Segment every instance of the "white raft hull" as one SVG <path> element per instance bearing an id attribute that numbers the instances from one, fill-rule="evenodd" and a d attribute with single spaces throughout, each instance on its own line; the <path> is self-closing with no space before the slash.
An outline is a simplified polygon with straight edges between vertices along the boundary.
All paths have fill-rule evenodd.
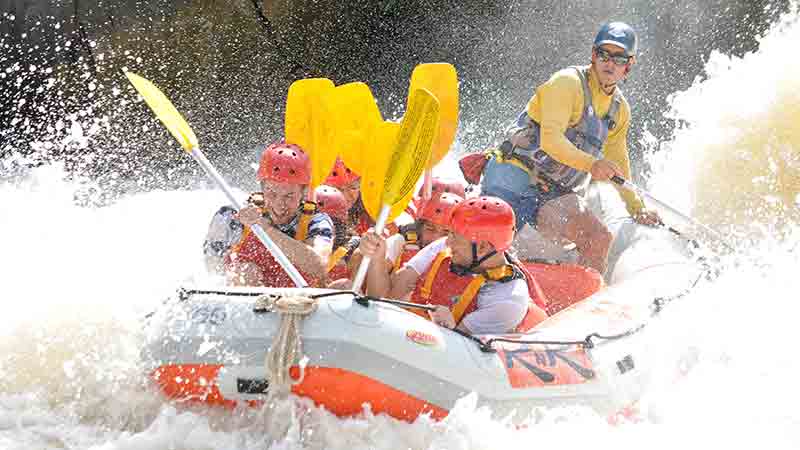
<path id="1" fill-rule="evenodd" d="M 593 338 L 591 348 L 578 344 L 525 344 L 494 342 L 494 352 L 484 352 L 476 342 L 395 306 L 372 302 L 366 307 L 355 302 L 349 293 L 319 299 L 319 308 L 303 322 L 301 335 L 310 375 L 303 382 L 326 384 L 296 391 L 343 415 L 359 412 L 364 401 L 371 404 L 374 412 L 386 412 L 401 419 L 412 420 L 420 413 L 430 412 L 441 417 L 462 397 L 475 391 L 479 404 L 488 406 L 497 417 L 525 417 L 533 408 L 578 405 L 591 407 L 602 414 L 610 414 L 637 402 L 651 379 L 648 330 L 611 340 Z M 175 397 L 189 394 L 199 401 L 225 399 L 224 403 L 265 400 L 267 386 L 265 358 L 279 324 L 279 314 L 253 312 L 257 294 L 319 293 L 325 290 L 262 289 L 248 288 L 221 293 L 195 294 L 169 303 L 151 318 L 145 355 L 164 390 Z M 686 287 L 697 274 L 684 259 L 651 264 L 629 272 L 623 280 L 546 320 L 528 334 L 505 337 L 541 341 L 582 341 L 592 333 L 612 337 L 630 331 L 651 318 L 654 298 L 674 294 Z M 174 371 L 159 372 L 160 368 L 216 366 L 211 379 L 194 379 L 186 373 L 176 377 Z M 314 370 L 336 370 L 339 375 L 314 379 Z M 180 383 L 201 383 L 203 389 L 180 389 Z M 364 381 L 386 389 L 372 387 L 370 393 L 358 391 Z M 398 396 L 399 406 L 392 408 L 392 396 Z"/>

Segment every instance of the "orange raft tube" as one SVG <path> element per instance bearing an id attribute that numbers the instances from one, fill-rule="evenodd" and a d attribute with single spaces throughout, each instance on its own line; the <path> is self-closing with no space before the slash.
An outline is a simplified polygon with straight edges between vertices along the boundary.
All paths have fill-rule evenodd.
<path id="1" fill-rule="evenodd" d="M 568 307 L 587 298 L 602 289 L 605 285 L 602 275 L 596 270 L 575 264 L 561 263 L 527 262 L 523 264 L 538 283 L 544 293 L 547 300 L 546 313 L 551 316 Z"/>

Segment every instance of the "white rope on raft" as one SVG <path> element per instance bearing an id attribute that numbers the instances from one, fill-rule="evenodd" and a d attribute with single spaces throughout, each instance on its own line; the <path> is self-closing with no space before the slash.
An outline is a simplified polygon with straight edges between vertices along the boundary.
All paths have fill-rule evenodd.
<path id="1" fill-rule="evenodd" d="M 318 304 L 317 300 L 307 296 L 297 295 L 278 297 L 271 295 L 260 297 L 257 301 L 257 305 L 280 315 L 280 325 L 265 359 L 265 366 L 269 382 L 268 401 L 277 395 L 284 397 L 288 395 L 292 385 L 301 383 L 305 377 L 304 365 L 300 363 L 300 376 L 296 381 L 291 378 L 290 369 L 303 354 L 300 331 L 302 323 L 305 317 L 316 311 Z"/>

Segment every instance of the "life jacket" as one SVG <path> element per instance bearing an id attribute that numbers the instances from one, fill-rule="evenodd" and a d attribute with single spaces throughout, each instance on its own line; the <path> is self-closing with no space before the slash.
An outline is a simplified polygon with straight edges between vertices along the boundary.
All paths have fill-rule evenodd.
<path id="1" fill-rule="evenodd" d="M 261 242 L 249 227 L 245 227 L 238 243 L 233 246 L 224 261 L 225 266 L 235 262 L 248 262 L 256 264 L 262 271 L 262 281 L 266 287 L 297 287 L 293 281 L 270 252 Z M 312 205 L 316 212 L 314 202 L 304 202 L 296 230 L 292 237 L 297 240 L 304 240 L 308 234 L 309 223 L 314 213 L 307 214 L 308 203 Z M 319 281 L 300 271 L 304 279 L 313 287 L 318 285 Z M 258 200 L 251 194 L 250 202 L 258 206 Z"/>
<path id="2" fill-rule="evenodd" d="M 297 231 L 295 235 L 295 240 L 305 241 L 308 235 L 309 226 L 312 218 L 317 212 L 317 205 L 313 202 L 305 200 L 302 205 L 301 214 L 298 223 Z"/>
<path id="3" fill-rule="evenodd" d="M 327 269 L 329 280 L 335 280 L 343 278 L 350 278 L 350 273 L 344 258 L 348 252 L 348 248 L 344 246 L 340 246 L 332 252 L 328 262 Z"/>
<path id="4" fill-rule="evenodd" d="M 350 278 L 351 274 L 348 268 L 347 262 L 360 243 L 360 238 L 353 235 L 348 242 L 334 250 L 331 255 L 328 262 L 327 269 L 328 275 L 330 280 L 335 280 L 343 278 Z"/>
<path id="5" fill-rule="evenodd" d="M 365 211 L 359 216 L 358 221 L 355 226 L 355 234 L 360 236 L 367 232 L 370 228 L 374 226 L 374 223 Z"/>
<path id="6" fill-rule="evenodd" d="M 522 320 L 512 332 L 519 333 L 528 331 L 547 317 L 543 309 L 545 302 L 544 295 L 533 278 L 520 266 L 514 263 L 490 270 L 488 273 L 462 276 L 450 271 L 451 259 L 450 249 L 446 249 L 438 254 L 428 271 L 418 279 L 415 289 L 411 297 L 412 302 L 425 304 L 446 306 L 452 312 L 456 325 L 460 324 L 464 317 L 477 309 L 477 295 L 480 289 L 487 280 L 502 282 L 509 282 L 523 277 L 528 285 L 529 295 L 528 311 Z M 414 310 L 418 314 L 427 318 L 424 311 Z"/>
<path id="7" fill-rule="evenodd" d="M 540 125 L 529 117 L 526 110 L 518 116 L 517 124 L 521 129 L 516 133 L 524 133 L 530 140 L 530 145 L 526 147 L 512 147 L 511 156 L 523 163 L 526 168 L 531 171 L 534 176 L 547 181 L 568 190 L 577 190 L 583 188 L 590 180 L 590 174 L 576 169 L 557 161 L 541 148 L 540 141 Z M 608 132 L 616 127 L 616 120 L 622 101 L 622 94 L 619 86 L 615 89 L 610 107 L 606 115 L 602 118 L 597 116 L 592 105 L 592 98 L 588 80 L 589 72 L 589 67 L 573 67 L 577 72 L 580 79 L 583 91 L 584 106 L 581 118 L 577 124 L 566 129 L 565 137 L 582 151 L 596 158 L 602 158 L 602 148 L 608 137 Z"/>
<path id="8" fill-rule="evenodd" d="M 361 236 L 376 225 L 365 211 L 359 218 L 356 224 L 354 231 L 356 235 Z M 387 222 L 384 228 L 385 233 L 390 236 L 398 232 L 399 228 L 397 224 L 393 222 Z"/>
<path id="9" fill-rule="evenodd" d="M 310 222 L 313 217 L 318 211 L 316 203 L 306 200 L 304 200 L 301 206 L 301 215 L 298 221 L 297 229 L 294 238 L 297 240 L 303 241 L 307 238 Z M 264 207 L 263 192 L 254 192 L 249 195 L 247 202 L 260 208 Z"/>

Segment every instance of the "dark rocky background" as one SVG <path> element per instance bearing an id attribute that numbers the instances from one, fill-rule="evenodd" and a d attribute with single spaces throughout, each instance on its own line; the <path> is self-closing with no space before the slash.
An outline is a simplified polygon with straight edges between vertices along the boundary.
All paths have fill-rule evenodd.
<path id="1" fill-rule="evenodd" d="M 192 125 L 209 157 L 237 185 L 250 183 L 256 145 L 281 137 L 286 89 L 295 78 L 325 76 L 337 82 L 364 81 L 371 86 L 386 118 L 401 115 L 410 74 L 417 63 L 443 61 L 454 63 L 461 79 L 461 125 L 459 137 L 465 150 L 476 150 L 491 144 L 528 99 L 535 85 L 563 66 L 588 63 L 592 38 L 602 22 L 621 19 L 639 30 L 640 62 L 623 87 L 633 107 L 634 124 L 630 138 L 635 168 L 644 171 L 641 154 L 669 136 L 675 124 L 665 118 L 669 94 L 690 87 L 713 49 L 736 56 L 757 48 L 757 38 L 790 4 L 789 0 L 694 0 L 667 2 L 651 0 L 552 0 L 530 1 L 456 0 L 263 0 L 3 0 L 0 9 L 0 160 L 39 164 L 59 159 L 71 173 L 91 178 L 111 190 L 185 187 L 199 171 L 136 99 L 121 70 L 136 71 L 161 87 Z"/>

